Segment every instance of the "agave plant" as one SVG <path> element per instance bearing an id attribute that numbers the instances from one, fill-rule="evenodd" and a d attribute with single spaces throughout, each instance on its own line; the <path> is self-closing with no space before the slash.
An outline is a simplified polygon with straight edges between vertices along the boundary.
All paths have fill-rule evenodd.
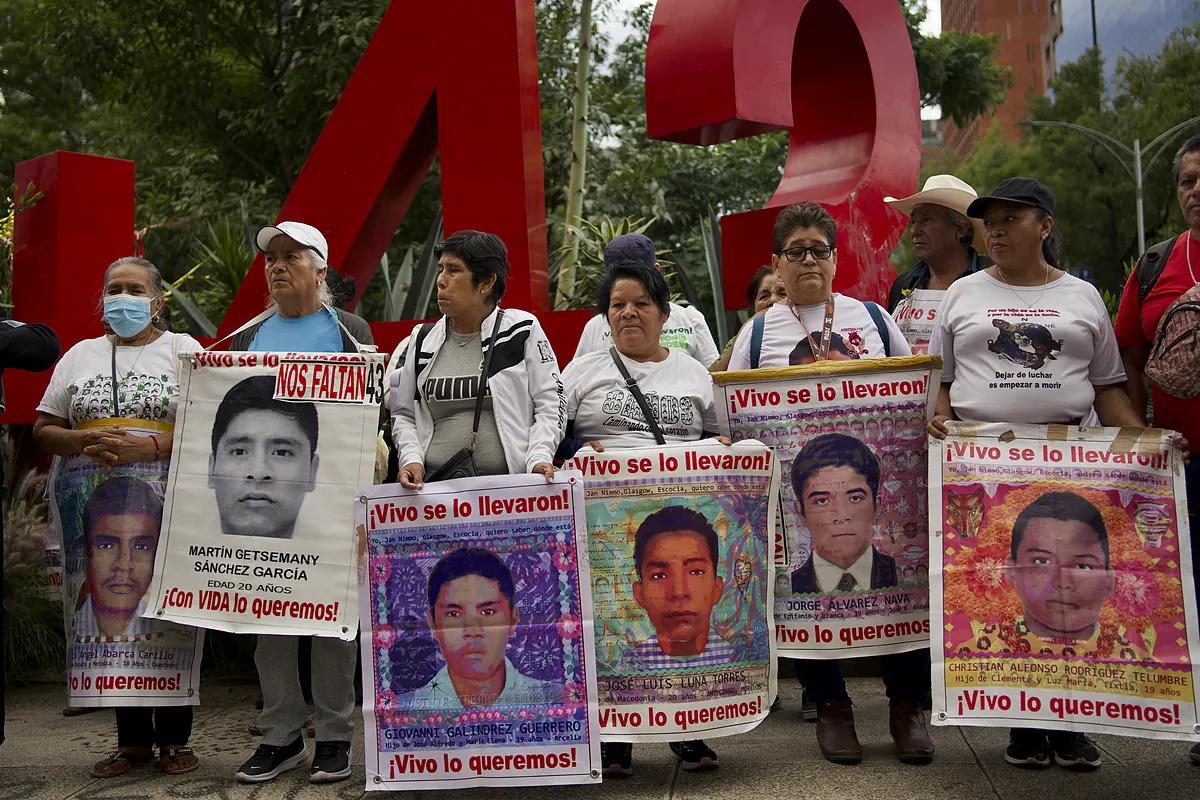
<path id="1" fill-rule="evenodd" d="M 606 215 L 597 222 L 584 220 L 579 227 L 569 226 L 572 237 L 578 245 L 578 254 L 575 269 L 574 285 L 569 292 L 564 293 L 558 310 L 591 308 L 594 304 L 596 294 L 604 278 L 604 250 L 614 238 L 630 233 L 645 233 L 657 218 L 648 219 L 627 217 L 614 220 Z M 550 277 L 552 286 L 557 283 L 557 274 L 573 247 L 564 247 L 556 251 Z M 662 250 L 658 255 L 665 255 L 670 251 Z"/>

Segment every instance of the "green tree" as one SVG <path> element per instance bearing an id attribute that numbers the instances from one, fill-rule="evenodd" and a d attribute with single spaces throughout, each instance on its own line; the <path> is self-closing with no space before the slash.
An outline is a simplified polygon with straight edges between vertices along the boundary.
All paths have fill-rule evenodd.
<path id="1" fill-rule="evenodd" d="M 984 191 L 1012 175 L 1030 175 L 1048 184 L 1056 193 L 1055 220 L 1065 238 L 1065 265 L 1071 268 L 1092 268 L 1097 287 L 1115 291 L 1123 285 L 1127 264 L 1138 257 L 1135 191 L 1133 181 L 1117 159 L 1101 145 L 1074 131 L 1049 127 L 1027 127 L 1021 142 L 1006 142 L 997 131 L 982 141 L 959 175 Z M 1131 146 L 1136 137 L 1145 145 L 1172 126 L 1197 115 L 1194 98 L 1200 95 L 1200 22 L 1174 32 L 1159 53 L 1118 59 L 1111 90 L 1105 86 L 1103 59 L 1093 50 L 1076 61 L 1062 65 L 1052 84 L 1053 95 L 1032 99 L 1029 119 L 1073 123 L 1098 130 Z M 1172 158 L 1179 141 L 1200 128 L 1182 131 L 1158 160 L 1146 170 L 1144 178 L 1145 222 L 1148 245 L 1173 235 L 1184 227 L 1177 203 L 1172 172 Z"/>

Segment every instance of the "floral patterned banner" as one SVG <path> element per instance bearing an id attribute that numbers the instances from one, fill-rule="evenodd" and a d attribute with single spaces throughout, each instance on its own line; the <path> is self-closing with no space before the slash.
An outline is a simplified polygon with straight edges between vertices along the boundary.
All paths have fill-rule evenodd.
<path id="1" fill-rule="evenodd" d="M 775 528 L 778 467 L 772 450 L 755 442 L 727 447 L 711 441 L 654 448 L 579 452 L 571 462 L 585 477 L 592 592 L 596 608 L 597 676 L 601 733 L 605 741 L 634 742 L 670 741 L 725 736 L 750 731 L 766 717 L 776 686 L 771 618 L 770 547 Z"/>
<path id="2" fill-rule="evenodd" d="M 359 503 L 361 639 L 364 668 L 364 707 L 368 790 L 426 789 L 599 782 L 599 745 L 587 548 L 584 544 L 583 490 L 576 475 L 561 471 L 553 485 L 536 475 L 492 476 L 434 483 L 417 493 L 392 484 L 365 489 Z"/>
<path id="3" fill-rule="evenodd" d="M 1196 702 L 1197 627 L 1186 501 L 1180 454 L 1160 430 L 1129 438 L 1116 429 L 991 425 L 954 425 L 950 437 L 933 445 L 930 453 L 932 613 L 934 724 L 1036 727 L 1157 738 L 1200 739 Z"/>

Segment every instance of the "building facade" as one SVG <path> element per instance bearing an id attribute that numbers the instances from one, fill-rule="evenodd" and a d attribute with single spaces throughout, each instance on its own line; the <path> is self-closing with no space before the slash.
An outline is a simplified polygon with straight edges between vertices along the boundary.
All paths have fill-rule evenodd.
<path id="1" fill-rule="evenodd" d="M 997 108 L 994 116 L 977 118 L 964 130 L 947 120 L 942 131 L 945 148 L 966 156 L 976 141 L 994 125 L 1000 125 L 1006 138 L 1015 139 L 1020 136 L 1019 125 L 1025 118 L 1029 98 L 1046 92 L 1058 64 L 1057 41 L 1063 31 L 1063 12 L 1061 0 L 942 0 L 942 29 L 1001 35 L 1000 48 L 996 58 L 998 63 L 1011 69 L 1014 83 L 1008 90 L 1005 101 Z"/>

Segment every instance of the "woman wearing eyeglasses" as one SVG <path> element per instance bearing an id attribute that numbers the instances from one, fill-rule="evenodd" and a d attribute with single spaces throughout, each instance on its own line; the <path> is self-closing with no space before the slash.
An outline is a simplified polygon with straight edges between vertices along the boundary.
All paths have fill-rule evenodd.
<path id="1" fill-rule="evenodd" d="M 786 288 L 787 302 L 775 304 L 761 317 L 744 327 L 738 336 L 728 368 L 732 370 L 788 366 L 792 354 L 803 341 L 818 360 L 827 359 L 836 333 L 854 358 L 874 358 L 912 355 L 903 334 L 886 311 L 873 303 L 867 303 L 833 292 L 832 285 L 837 263 L 836 222 L 818 203 L 807 202 L 787 207 L 781 211 L 774 225 L 772 267 Z"/>

